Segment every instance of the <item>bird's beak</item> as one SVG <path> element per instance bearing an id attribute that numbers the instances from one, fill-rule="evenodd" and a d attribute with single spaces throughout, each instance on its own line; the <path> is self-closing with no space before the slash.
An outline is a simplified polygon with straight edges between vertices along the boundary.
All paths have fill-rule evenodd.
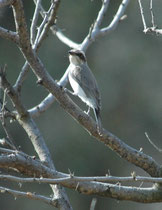
<path id="1" fill-rule="evenodd" d="M 71 50 L 70 50 L 68 52 L 70 55 L 74 55 L 74 52 Z"/>

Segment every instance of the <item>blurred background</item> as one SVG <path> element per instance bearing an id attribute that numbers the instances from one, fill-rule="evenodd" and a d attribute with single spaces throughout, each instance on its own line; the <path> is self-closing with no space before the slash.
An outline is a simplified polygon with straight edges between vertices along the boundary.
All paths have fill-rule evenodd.
<path id="1" fill-rule="evenodd" d="M 153 148 L 145 137 L 144 133 L 147 132 L 154 143 L 160 148 L 162 148 L 162 128 L 162 61 L 161 57 L 162 43 L 162 36 L 146 35 L 142 32 L 143 28 L 138 3 L 137 1 L 131 1 L 125 13 L 129 17 L 120 23 L 115 31 L 105 37 L 101 37 L 92 44 L 86 53 L 89 65 L 96 77 L 102 97 L 102 121 L 105 128 L 123 140 L 124 142 L 138 150 L 142 148 L 145 153 L 151 156 L 160 164 L 162 155 Z M 110 171 L 110 174 L 116 176 L 129 176 L 133 170 L 138 175 L 147 175 L 145 172 L 122 159 L 114 152 L 92 137 L 55 102 L 51 107 L 36 120 L 41 132 L 44 137 L 52 155 L 57 170 L 62 172 L 69 173 L 69 168 L 75 175 L 82 176 L 95 176 L 104 175 Z M 79 43 L 84 39 L 88 32 L 90 26 L 95 19 L 101 6 L 101 1 L 79 0 L 62 0 L 58 14 L 58 20 L 57 24 L 69 38 Z M 48 70 L 55 80 L 59 80 L 61 78 L 69 64 L 67 53 L 69 48 L 58 40 L 58 39 L 50 33 L 39 51 L 39 55 Z M 10 82 L 14 84 L 24 63 L 24 59 L 16 45 L 11 42 L 0 38 L 0 64 L 2 67 L 5 63 L 8 65 L 7 76 Z M 143 204 L 106 198 L 97 197 L 97 201 L 96 210 L 123 210 L 128 209 L 135 210 L 139 209 L 148 210 L 161 210 L 162 204 Z M 41 87 L 36 85 L 36 79 L 31 70 L 22 90 L 22 99 L 27 109 L 39 104 L 49 93 Z M 12 196 L 5 194 L 0 194 L 1 209 L 11 210 L 46 209 L 50 210 L 54 208 L 40 202 L 24 199 L 19 199 L 15 200 Z M 11 124 L 7 122 L 14 139 L 24 152 L 30 155 L 35 155 L 35 152 L 29 139 L 21 127 L 15 122 Z M 75 191 L 67 189 L 68 196 L 74 209 L 81 210 L 88 210 L 93 196 L 89 196 L 80 194 Z M 23 184 L 21 189 L 14 183 L 8 184 L 3 182 L 1 186 L 9 186 L 17 189 L 41 193 L 45 195 L 51 194 L 51 191 L 47 185 Z M 15 30 L 11 8 L 5 8 L 0 10 L 0 25 L 11 30 Z M 111 21 L 117 10 L 121 0 L 111 1 L 107 14 L 102 25 L 103 27 L 108 25 Z M 155 23 L 162 28 L 162 2 L 158 1 L 153 1 L 153 8 L 155 16 Z M 25 12 L 29 27 L 30 25 L 34 9 L 33 1 L 24 1 Z M 145 15 L 148 26 L 151 26 L 151 19 L 149 7 L 149 1 L 142 1 Z M 86 106 L 78 99 L 74 97 L 74 101 L 85 110 Z M 0 128 L 0 139 L 5 136 L 2 128 Z M 48 4 L 48 0 L 44 3 Z M 48 5 L 43 5 L 47 8 Z"/>

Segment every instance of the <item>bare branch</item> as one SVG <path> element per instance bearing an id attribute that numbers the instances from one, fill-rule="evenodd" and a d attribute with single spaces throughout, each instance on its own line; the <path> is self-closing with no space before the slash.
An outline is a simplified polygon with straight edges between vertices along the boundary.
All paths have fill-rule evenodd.
<path id="1" fill-rule="evenodd" d="M 61 30 L 55 26 L 52 26 L 51 29 L 53 34 L 57 36 L 57 37 L 61 42 L 65 44 L 71 48 L 75 48 L 76 49 L 80 48 L 80 44 L 77 43 L 73 41 L 69 38 L 63 34 Z"/>
<path id="2" fill-rule="evenodd" d="M 58 178 L 42 178 L 44 177 L 39 178 L 33 177 L 35 178 L 25 178 L 14 176 L 9 175 L 5 175 L 1 174 L 0 176 L 0 180 L 5 180 L 14 182 L 27 183 L 36 183 L 57 184 L 61 184 L 75 182 L 75 183 L 78 182 L 80 183 L 85 182 L 94 182 L 113 183 L 123 183 L 134 182 L 153 183 L 162 183 L 162 178 L 146 177 L 138 176 L 132 177 L 134 176 L 124 177 L 106 176 L 88 177 L 71 176 L 72 175 L 59 172 L 57 172 L 55 173 Z"/>
<path id="3" fill-rule="evenodd" d="M 34 107 L 28 110 L 28 111 L 32 117 L 36 117 L 40 116 L 40 114 L 44 112 L 52 105 L 55 100 L 55 97 L 50 93 L 41 103 Z"/>
<path id="4" fill-rule="evenodd" d="M 16 43 L 17 45 L 19 41 L 18 35 L 14 32 L 6 29 L 2 27 L 0 27 L 0 37 L 5 38 L 3 39 L 7 39 Z"/>
<path id="5" fill-rule="evenodd" d="M 27 113 L 20 99 L 17 95 L 14 89 L 7 80 L 5 76 L 5 73 L 3 68 L 0 68 L 0 72 L 1 84 L 4 90 L 6 90 L 6 92 L 11 99 L 13 103 L 14 106 L 18 112 L 20 116 L 25 116 Z"/>
<path id="6" fill-rule="evenodd" d="M 146 23 L 144 15 L 143 8 L 141 2 L 141 0 L 138 0 L 141 14 L 143 25 L 144 27 L 144 31 L 143 29 L 144 33 L 147 29 Z"/>
<path id="7" fill-rule="evenodd" d="M 35 30 L 37 29 L 33 29 L 36 27 L 38 12 L 41 8 L 42 10 L 41 1 L 37 1 L 35 0 L 36 8 L 34 15 L 34 19 L 31 26 L 31 33 L 34 35 L 31 35 L 32 42 L 30 43 L 33 43 L 32 47 L 34 51 L 37 51 L 41 45 L 41 44 L 43 40 L 47 34 L 49 30 L 51 25 L 53 25 L 56 20 L 57 11 L 59 7 L 60 1 L 60 0 L 53 1 L 50 8 L 49 8 L 48 12 L 43 11 L 43 15 L 44 19 L 38 29 L 36 39 L 35 36 Z M 22 84 L 23 84 L 24 80 L 25 80 L 29 70 L 29 66 L 28 62 L 25 62 L 24 66 L 23 66 L 18 78 L 14 86 L 14 88 L 20 92 Z M 24 27 L 26 27 L 25 24 Z"/>
<path id="8" fill-rule="evenodd" d="M 17 150 L 13 150 L 0 147 L 0 151 L 1 153 L 10 154 L 17 152 Z"/>
<path id="9" fill-rule="evenodd" d="M 52 206 L 56 206 L 54 207 L 58 208 L 58 200 L 56 199 L 46 197 L 41 195 L 37 195 L 36 193 L 26 192 L 19 191 L 10 189 L 5 187 L 0 187 L 0 193 L 7 193 L 12 195 L 16 198 L 19 197 L 23 197 L 33 200 L 38 200 L 48 204 Z"/>
<path id="10" fill-rule="evenodd" d="M 151 20 L 153 28 L 157 27 L 155 25 L 154 19 L 154 15 L 152 5 L 152 0 L 150 0 L 150 8 L 151 16 Z"/>
<path id="11" fill-rule="evenodd" d="M 117 26 L 120 21 L 121 17 L 123 16 L 126 9 L 129 3 L 129 0 L 123 0 L 119 7 L 119 8 L 112 21 L 109 26 L 101 29 L 100 34 L 103 35 L 107 34 L 112 31 L 116 29 Z"/>
<path id="12" fill-rule="evenodd" d="M 97 201 L 96 197 L 95 199 L 94 197 L 91 202 L 90 209 L 91 210 L 95 210 L 96 205 Z"/>
<path id="13" fill-rule="evenodd" d="M 52 27 L 52 24 L 50 28 L 52 32 L 52 33 L 58 37 L 58 40 L 59 38 L 61 42 L 62 42 L 71 48 L 78 48 L 79 46 L 80 45 L 74 42 L 70 39 L 65 36 L 60 29 L 57 29 L 59 28 L 55 26 L 57 25 L 53 25 Z M 42 17 L 44 18 L 46 13 L 43 7 L 42 6 L 40 7 L 41 11 L 40 12 Z M 36 5 L 36 0 L 34 0 L 34 1 Z"/>
<path id="14" fill-rule="evenodd" d="M 49 168 L 33 158 L 24 154 L 18 152 L 13 154 L 0 156 L 0 167 L 7 168 L 14 168 L 25 175 L 39 177 L 48 177 L 56 179 L 36 178 L 22 178 L 10 176 L 6 176 L 6 181 L 9 180 L 20 182 L 36 182 L 40 183 L 42 182 L 49 183 L 49 181 L 52 183 L 62 184 L 62 186 L 77 190 L 79 192 L 84 194 L 104 196 L 105 197 L 109 197 L 117 199 L 128 200 L 139 202 L 149 203 L 154 202 L 158 202 L 162 201 L 161 193 L 161 189 L 155 185 L 151 188 L 131 187 L 122 186 L 117 184 L 109 184 L 96 181 L 92 181 L 94 177 L 76 177 L 61 173 Z M 156 179 L 158 178 L 140 177 L 135 178 L 140 180 L 138 181 L 145 180 L 153 182 L 156 181 L 160 183 L 162 178 Z M 116 177 L 98 177 L 97 179 L 103 181 L 102 178 L 106 179 L 110 181 L 117 181 Z M 134 177 L 118 177 L 119 181 L 126 180 L 133 181 Z M 5 178 L 2 174 L 1 179 Z"/>
<path id="15" fill-rule="evenodd" d="M 63 108 L 75 119 L 90 132 L 92 136 L 96 137 L 99 141 L 104 142 L 105 145 L 109 147 L 113 150 L 117 152 L 123 158 L 139 167 L 140 167 L 152 176 L 158 176 L 161 171 L 159 164 L 157 164 L 155 160 L 145 154 L 130 147 L 124 143 L 118 138 L 109 132 L 103 129 L 103 131 L 101 135 L 98 134 L 94 120 L 87 115 L 83 112 L 80 109 L 69 97 L 63 90 L 61 87 L 56 84 L 48 73 L 43 65 L 39 59 L 30 47 L 26 47 L 26 43 L 24 47 L 24 45 L 22 45 L 22 51 L 31 66 L 33 71 L 38 78 L 41 82 L 43 86 L 47 88 L 56 98 Z M 16 17 L 17 24 L 18 28 L 18 33 L 22 33 L 20 28 L 25 23 L 21 23 L 22 19 L 20 20 Z M 15 8 L 16 13 L 20 13 L 21 9 L 17 5 Z M 126 5 L 124 5 L 123 8 L 126 8 Z M 121 7 L 118 12 L 121 11 Z M 24 40 L 22 40 L 23 44 Z M 120 15 L 122 15 L 121 12 Z M 123 10 L 122 13 L 124 12 Z M 24 29 L 23 32 L 24 34 Z"/>
<path id="16" fill-rule="evenodd" d="M 14 145 L 15 143 L 12 137 L 12 135 L 11 135 L 9 130 L 6 125 L 5 115 L 6 107 L 5 109 L 6 103 L 6 90 L 5 88 L 4 93 L 3 100 L 1 109 L 0 110 L 0 119 L 2 123 L 2 126 L 6 134 L 7 139 L 1 139 L 0 143 L 4 146 L 8 146 L 13 149 L 16 149 L 16 146 Z M 2 80 L 1 81 L 2 83 Z"/>
<path id="17" fill-rule="evenodd" d="M 155 145 L 151 139 L 150 140 L 149 136 L 147 132 L 145 132 L 145 135 L 148 140 L 153 147 L 159 152 L 161 153 L 162 151 L 162 149 L 161 149 Z"/>
<path id="18" fill-rule="evenodd" d="M 37 0 L 35 9 L 34 14 L 32 20 L 30 31 L 30 37 L 31 43 L 33 46 L 35 39 L 36 35 L 37 23 L 39 15 L 40 10 L 41 0 Z"/>
<path id="19" fill-rule="evenodd" d="M 97 27 L 96 27 L 93 28 L 90 36 L 88 35 L 83 41 L 81 45 L 81 49 L 85 51 L 94 40 L 99 37 L 102 36 L 106 35 L 114 30 L 117 26 L 127 7 L 129 3 L 129 0 L 123 0 L 119 7 L 119 8 L 112 21 L 107 27 L 100 29 L 98 27 L 99 26 L 108 6 L 109 1 L 107 0 L 104 1 L 98 16 L 95 23 Z"/>
<path id="20" fill-rule="evenodd" d="M 22 85 L 26 78 L 29 71 L 29 65 L 27 61 L 26 61 L 22 68 L 22 69 L 18 77 L 14 86 L 14 89 L 20 93 Z"/>
<path id="21" fill-rule="evenodd" d="M 49 31 L 50 27 L 56 23 L 57 16 L 57 12 L 60 4 L 60 0 L 53 0 L 55 1 L 50 1 L 52 2 L 51 5 L 50 9 L 49 10 L 50 16 L 49 14 L 48 20 L 45 24 L 41 33 L 38 41 L 39 42 L 39 46 L 40 44 L 44 39 L 47 35 L 47 34 Z"/>
<path id="22" fill-rule="evenodd" d="M 14 0 L 0 0 L 0 8 L 3 7 L 7 6 L 12 4 Z"/>
<path id="23" fill-rule="evenodd" d="M 56 98 L 50 93 L 41 103 L 29 110 L 28 111 L 32 117 L 37 117 L 43 112 L 44 112 L 52 105 Z M 68 75 L 67 77 L 69 69 L 67 69 L 62 77 L 58 83 L 59 85 L 63 87 L 67 85 L 66 84 L 68 83 Z"/>
<path id="24" fill-rule="evenodd" d="M 144 28 L 143 32 L 146 34 L 146 33 L 150 33 L 158 35 L 162 35 L 162 29 L 158 29 L 156 25 L 155 24 L 153 11 L 152 6 L 152 0 L 150 0 L 150 5 L 151 19 L 152 27 L 148 27 L 147 28 L 145 19 L 143 9 L 141 2 L 141 0 L 138 0 L 141 14 L 143 24 Z"/>
<path id="25" fill-rule="evenodd" d="M 60 29 L 59 30 L 56 26 L 52 26 L 51 29 L 54 34 L 60 39 L 60 41 L 72 48 L 81 49 L 85 51 L 87 51 L 86 50 L 92 42 L 92 36 L 90 40 L 88 35 L 81 44 L 76 43 L 72 41 L 72 40 L 68 38 L 62 33 Z M 40 113 L 41 113 L 47 110 L 55 100 L 55 97 L 50 94 L 40 103 L 40 104 L 33 108 L 29 110 L 28 110 L 33 117 L 36 117 L 40 115 Z M 105 13 L 108 7 L 109 1 L 110 0 L 104 0 L 100 11 L 95 22 L 95 26 L 93 29 L 93 39 L 98 36 L 100 31 L 98 28 L 101 23 Z M 126 1 L 124 1 L 125 5 L 121 8 L 119 8 L 118 13 L 118 20 L 117 17 L 115 22 L 114 20 L 114 24 L 117 24 L 117 20 L 119 21 L 123 14 L 129 2 L 128 0 Z M 65 86 L 67 84 L 68 78 L 67 78 L 69 66 L 68 68 L 63 76 L 59 82 L 59 83 L 61 86 Z M 44 18 L 44 11 L 42 7 L 41 10 L 41 14 Z M 114 18 L 115 19 L 116 15 Z"/>
<path id="26" fill-rule="evenodd" d="M 101 8 L 96 19 L 95 23 L 94 24 L 94 28 L 93 26 L 94 30 L 97 30 L 101 24 L 106 13 L 107 9 L 109 5 L 110 0 L 103 0 L 103 3 Z"/>
<path id="27" fill-rule="evenodd" d="M 32 69 L 37 69 L 41 74 L 42 68 L 45 71 L 44 67 L 40 60 L 36 55 L 35 51 L 32 48 L 30 43 L 27 29 L 27 25 L 25 19 L 23 6 L 21 0 L 15 0 L 12 6 L 13 6 L 13 10 L 16 27 L 16 30 L 19 36 L 19 47 L 23 54 L 26 59 L 30 65 Z M 51 168 L 55 169 L 48 149 L 45 144 L 45 142 L 40 132 L 35 123 L 28 113 L 26 112 L 27 113 L 25 116 L 19 113 L 21 117 L 18 117 L 17 119 L 19 123 L 24 129 L 28 135 L 31 140 L 36 151 L 41 160 L 42 161 L 46 162 L 50 167 Z M 67 208 L 68 209 L 72 209 L 72 208 L 65 193 L 61 187 L 59 186 L 51 185 L 51 187 L 55 195 L 56 196 L 54 197 L 59 199 L 59 207 L 63 206 Z M 9 95 L 12 100 L 16 98 L 17 101 L 18 97 L 18 96 L 16 92 L 12 87 L 14 95 Z M 22 106 L 17 106 L 18 110 Z"/>

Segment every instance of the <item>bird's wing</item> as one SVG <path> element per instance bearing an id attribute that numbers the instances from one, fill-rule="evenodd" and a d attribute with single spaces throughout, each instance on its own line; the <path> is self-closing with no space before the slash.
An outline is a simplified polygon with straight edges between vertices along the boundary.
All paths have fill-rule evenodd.
<path id="1" fill-rule="evenodd" d="M 94 76 L 91 71 L 87 65 L 82 65 L 80 66 L 76 66 L 71 73 L 72 78 L 78 83 L 85 93 L 88 99 L 89 98 L 95 100 L 95 102 L 97 106 L 97 108 L 101 109 L 101 103 L 100 94 L 96 80 Z"/>

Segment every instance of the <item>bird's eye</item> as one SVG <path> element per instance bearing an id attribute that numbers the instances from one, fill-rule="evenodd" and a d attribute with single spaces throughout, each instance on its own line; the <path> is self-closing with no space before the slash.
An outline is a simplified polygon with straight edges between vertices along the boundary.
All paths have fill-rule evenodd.
<path id="1" fill-rule="evenodd" d="M 83 54 L 79 53 L 78 56 L 79 57 L 83 60 L 84 60 L 84 58 Z"/>

